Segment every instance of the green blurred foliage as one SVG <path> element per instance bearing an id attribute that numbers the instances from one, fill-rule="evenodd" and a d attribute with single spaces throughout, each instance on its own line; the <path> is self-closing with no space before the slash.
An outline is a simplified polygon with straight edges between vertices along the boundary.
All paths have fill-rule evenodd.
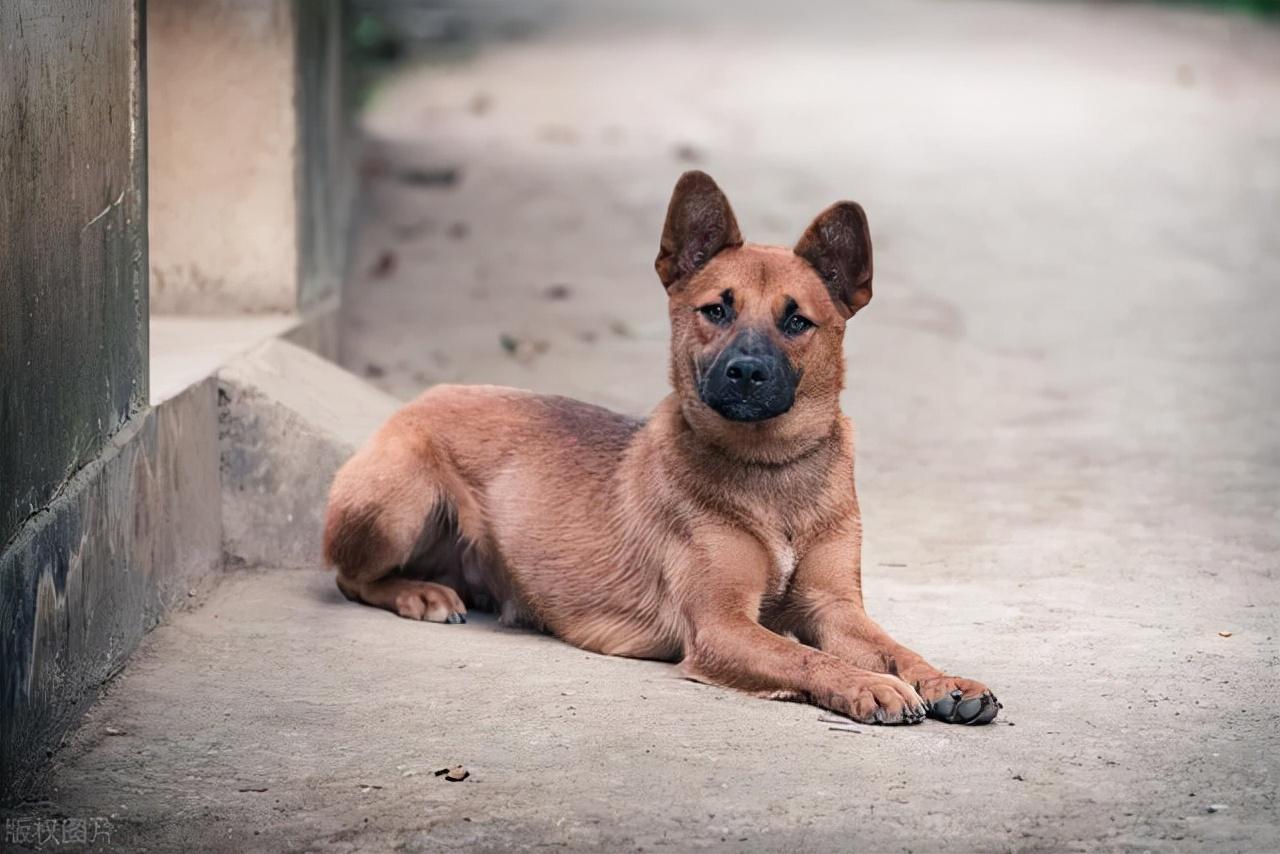
<path id="1" fill-rule="evenodd" d="M 1173 5 L 1196 5 L 1260 15 L 1280 15 L 1280 0 L 1165 0 Z"/>

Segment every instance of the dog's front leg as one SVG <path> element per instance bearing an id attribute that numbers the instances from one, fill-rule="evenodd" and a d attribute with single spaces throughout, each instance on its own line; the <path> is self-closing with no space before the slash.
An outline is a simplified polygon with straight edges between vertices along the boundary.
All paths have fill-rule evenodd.
<path id="1" fill-rule="evenodd" d="M 789 598 L 787 626 L 801 640 L 857 666 L 896 675 L 914 687 L 928 705 L 930 716 L 950 723 L 987 724 L 995 718 L 1001 706 L 989 689 L 980 682 L 948 675 L 925 660 L 922 656 L 899 643 L 866 614 L 862 601 L 860 567 L 860 534 L 855 529 L 835 535 L 811 549 L 797 566 Z"/>
<path id="2" fill-rule="evenodd" d="M 805 700 L 865 723 L 916 723 L 923 719 L 927 707 L 914 689 L 897 677 L 860 668 L 840 658 L 772 632 L 757 621 L 768 572 L 768 555 L 754 538 L 732 531 L 699 535 L 702 548 L 677 572 L 674 586 L 681 599 L 687 630 L 682 672 L 690 678 L 737 689 L 768 698 Z"/>

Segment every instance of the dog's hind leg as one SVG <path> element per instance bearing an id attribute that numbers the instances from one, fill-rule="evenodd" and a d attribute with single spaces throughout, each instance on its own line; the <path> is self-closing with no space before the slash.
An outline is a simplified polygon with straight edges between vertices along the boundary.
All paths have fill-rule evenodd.
<path id="1" fill-rule="evenodd" d="M 352 585 L 339 574 L 337 584 L 347 598 L 392 611 L 405 618 L 447 623 L 466 623 L 466 608 L 460 597 L 451 587 L 433 582 L 416 580 L 393 575 L 358 585 Z"/>
<path id="2" fill-rule="evenodd" d="M 326 560 L 338 570 L 337 585 L 347 598 L 395 612 L 404 618 L 449 623 L 465 622 L 466 607 L 457 592 L 444 584 L 407 578 L 395 573 L 415 555 L 425 537 L 434 540 L 456 534 L 449 522 L 449 498 L 433 476 L 431 461 L 392 440 L 369 447 L 352 458 L 338 473 L 331 491 L 325 527 L 324 550 Z"/>

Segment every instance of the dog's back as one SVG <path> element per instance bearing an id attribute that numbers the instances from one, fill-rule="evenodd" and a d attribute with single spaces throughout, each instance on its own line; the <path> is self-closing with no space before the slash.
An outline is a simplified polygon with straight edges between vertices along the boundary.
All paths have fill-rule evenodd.
<path id="1" fill-rule="evenodd" d="M 427 391 L 402 409 L 338 472 L 331 495 L 325 533 L 325 558 L 339 570 L 339 584 L 351 598 L 361 598 L 360 589 L 396 566 L 409 575 L 453 588 L 467 606 L 497 611 L 507 623 L 547 626 L 587 648 L 648 657 L 673 657 L 677 644 L 654 627 L 663 622 L 657 613 L 660 556 L 654 542 L 661 537 L 645 510 L 644 460 L 628 462 L 643 422 L 583 402 L 494 386 L 440 386 Z M 428 602 L 422 617 L 444 619 L 455 609 L 433 616 Z"/>

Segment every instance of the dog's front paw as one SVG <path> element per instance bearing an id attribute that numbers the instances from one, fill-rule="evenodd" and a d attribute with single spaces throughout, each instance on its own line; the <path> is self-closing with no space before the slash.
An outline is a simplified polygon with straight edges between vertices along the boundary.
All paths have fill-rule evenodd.
<path id="1" fill-rule="evenodd" d="M 894 676 L 869 674 L 866 678 L 857 682 L 832 699 L 830 706 L 833 710 L 863 724 L 914 724 L 923 721 L 927 710 L 927 704 L 909 684 Z"/>
<path id="2" fill-rule="evenodd" d="M 984 684 L 972 680 L 943 675 L 919 680 L 914 687 L 928 706 L 928 716 L 944 722 L 971 725 L 987 724 L 995 719 L 1002 705 Z"/>

